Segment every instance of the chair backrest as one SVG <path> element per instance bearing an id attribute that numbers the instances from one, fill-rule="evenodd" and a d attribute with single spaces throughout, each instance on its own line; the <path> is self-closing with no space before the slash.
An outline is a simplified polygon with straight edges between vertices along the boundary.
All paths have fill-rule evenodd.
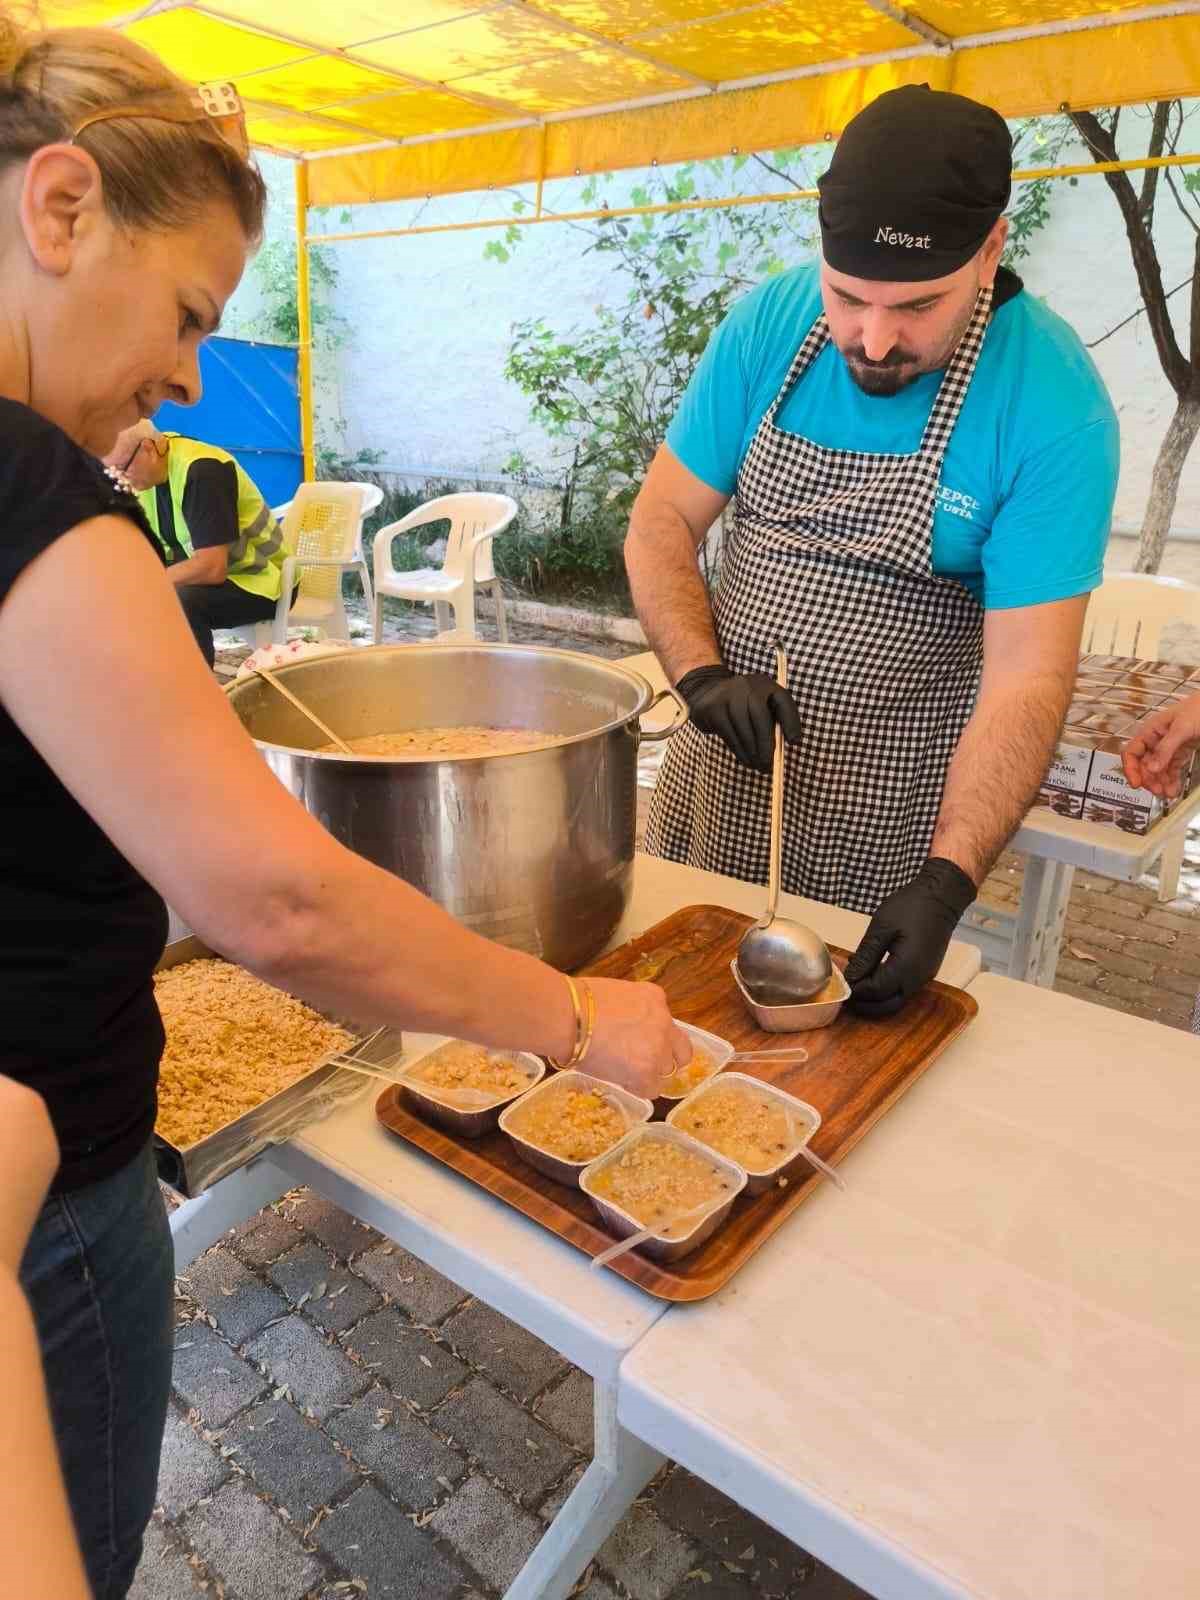
<path id="1" fill-rule="evenodd" d="M 1163 629 L 1173 621 L 1200 625 L 1200 589 L 1177 579 L 1152 574 L 1120 573 L 1106 578 L 1090 599 L 1083 632 L 1083 649 L 1094 652 L 1157 659 Z"/>
<path id="2" fill-rule="evenodd" d="M 467 561 L 473 539 L 484 533 L 494 536 L 504 531 L 518 512 L 516 503 L 509 496 L 480 492 L 463 492 L 440 497 L 423 504 L 398 522 L 381 531 L 388 539 L 433 522 L 448 520 L 450 524 L 442 570 L 449 576 L 464 577 L 467 573 Z M 475 549 L 475 581 L 491 582 L 495 576 L 490 539 Z"/>
<path id="3" fill-rule="evenodd" d="M 384 494 L 383 490 L 379 485 L 370 483 L 357 483 L 355 486 L 361 489 L 363 494 L 358 532 L 355 543 L 354 557 L 358 561 L 365 561 L 363 545 L 363 524 L 367 516 L 379 507 L 383 500 Z"/>
<path id="4" fill-rule="evenodd" d="M 363 496 L 362 500 L 361 513 L 364 518 L 377 509 L 382 502 L 384 495 L 383 489 L 377 484 L 362 482 L 354 485 L 362 490 Z"/>
<path id="5" fill-rule="evenodd" d="M 286 551 L 297 558 L 300 594 L 304 597 L 331 600 L 340 593 L 341 573 L 336 567 L 306 567 L 299 565 L 305 558 L 352 563 L 362 519 L 363 485 L 339 482 L 301 483 L 288 509 L 283 526 L 283 538 Z"/>

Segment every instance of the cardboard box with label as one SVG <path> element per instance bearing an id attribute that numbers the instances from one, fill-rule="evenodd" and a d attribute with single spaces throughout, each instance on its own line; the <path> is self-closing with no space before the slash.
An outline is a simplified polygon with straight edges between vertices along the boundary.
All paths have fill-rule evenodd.
<path id="1" fill-rule="evenodd" d="M 1129 833 L 1144 834 L 1172 805 L 1144 789 L 1132 789 L 1122 768 L 1122 750 L 1139 722 L 1154 711 L 1200 692 L 1200 669 L 1176 663 L 1139 661 L 1133 657 L 1083 656 L 1065 726 L 1035 803 L 1066 818 L 1110 825 Z M 1189 763 L 1183 775 L 1182 794 L 1190 791 L 1200 764 Z"/>

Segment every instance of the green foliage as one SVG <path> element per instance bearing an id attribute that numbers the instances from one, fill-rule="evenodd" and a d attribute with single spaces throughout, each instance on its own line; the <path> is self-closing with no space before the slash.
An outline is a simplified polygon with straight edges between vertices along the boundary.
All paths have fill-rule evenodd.
<path id="1" fill-rule="evenodd" d="M 255 259 L 252 269 L 263 298 L 263 311 L 258 320 L 262 338 L 295 346 L 299 341 L 299 319 L 297 281 L 297 245 L 293 238 L 276 240 L 264 246 Z M 311 311 L 314 345 L 325 344 L 334 348 L 343 343 L 348 333 L 347 324 L 332 310 L 332 298 L 338 279 L 338 269 L 331 248 L 315 246 L 310 249 Z"/>
<path id="2" fill-rule="evenodd" d="M 505 473 L 517 486 L 524 504 L 512 526 L 494 542 L 494 562 L 499 575 L 522 592 L 539 597 L 629 613 L 632 600 L 620 553 L 627 523 L 629 501 L 619 494 L 602 501 L 585 486 L 580 496 L 578 475 L 572 469 L 552 514 L 536 515 L 537 476 L 526 458 L 516 453 L 505 465 Z"/>
<path id="3" fill-rule="evenodd" d="M 620 550 L 632 500 L 710 336 L 739 296 L 813 244 L 816 210 L 809 201 L 785 204 L 727 207 L 599 220 L 584 229 L 584 254 L 602 256 L 626 291 L 616 305 L 598 306 L 589 325 L 559 331 L 542 317 L 516 323 L 504 374 L 529 398 L 531 416 L 549 435 L 573 446 L 558 524 L 525 531 L 496 553 L 515 582 L 536 592 L 572 590 L 574 597 L 629 604 Z M 654 173 L 629 194 L 633 206 L 692 201 L 707 192 L 728 193 L 733 175 L 750 157 L 687 164 L 669 175 Z M 798 152 L 781 151 L 761 163 L 798 189 L 810 183 Z M 611 174 L 587 179 L 579 199 L 585 209 L 616 209 Z M 519 247 L 525 230 L 512 224 L 501 240 L 490 241 L 483 255 L 504 264 Z"/>
<path id="4" fill-rule="evenodd" d="M 1011 267 L 1031 254 L 1033 237 L 1049 220 L 1054 185 L 1061 180 L 1044 178 L 1021 183 L 1014 187 L 1013 199 L 1008 209 L 1009 235 L 1004 256 L 1005 263 Z M 1029 119 L 1022 124 L 1014 139 L 1014 166 L 1032 168 L 1051 167 L 1059 164 L 1063 149 L 1076 136 L 1067 116 Z M 1078 180 L 1073 177 L 1065 181 L 1074 187 Z"/>

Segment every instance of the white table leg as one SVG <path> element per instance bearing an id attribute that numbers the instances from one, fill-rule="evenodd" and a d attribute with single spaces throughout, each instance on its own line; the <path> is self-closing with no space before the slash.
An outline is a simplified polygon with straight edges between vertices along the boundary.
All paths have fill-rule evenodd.
<path id="1" fill-rule="evenodd" d="M 648 1482 L 666 1459 L 619 1425 L 617 1418 L 617 1384 L 595 1383 L 595 1457 L 505 1595 L 504 1600 L 565 1600 L 587 1565 Z"/>
<path id="2" fill-rule="evenodd" d="M 1070 892 L 1075 868 L 1064 863 L 1027 856 L 1021 898 L 1013 936 L 1013 946 L 1008 975 L 1012 978 L 1049 988 L 1053 985 Z"/>
<path id="3" fill-rule="evenodd" d="M 1166 902 L 1174 899 L 1179 893 L 1179 880 L 1182 868 L 1187 835 L 1186 827 L 1181 827 L 1176 835 L 1165 847 L 1159 861 L 1159 880 L 1157 897 L 1160 902 Z"/>
<path id="4" fill-rule="evenodd" d="M 184 1202 L 170 1214 L 170 1224 L 175 1252 L 175 1271 L 179 1273 L 230 1229 L 272 1203 L 295 1186 L 294 1180 L 265 1156 L 260 1156 L 201 1194 Z"/>

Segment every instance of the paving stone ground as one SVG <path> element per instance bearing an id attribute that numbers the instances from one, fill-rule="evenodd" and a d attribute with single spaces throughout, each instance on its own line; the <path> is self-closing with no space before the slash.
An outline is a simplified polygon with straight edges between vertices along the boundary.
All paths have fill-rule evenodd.
<path id="1" fill-rule="evenodd" d="M 315 1195 L 299 1191 L 234 1230 L 180 1279 L 174 1405 L 168 1427 L 156 1513 L 132 1600 L 191 1600 L 202 1594 L 234 1600 L 465 1600 L 500 1595 L 581 1472 L 590 1450 L 591 1380 L 437 1273 Z M 667 1468 L 609 1538 L 579 1589 L 580 1600 L 863 1600 L 864 1594 L 719 1493 L 676 1466 Z M 1200 834 L 1191 839 L 1178 899 L 1160 906 L 1153 878 L 1135 886 L 1077 873 L 1056 988 L 1095 1004 L 1185 1028 L 1200 981 Z M 1021 859 L 1005 855 L 985 885 L 984 901 L 1015 908 L 1020 893 Z M 568 643 L 615 657 L 631 649 L 514 627 L 518 642 Z M 412 615 L 392 625 L 396 636 L 424 637 L 433 627 Z M 226 676 L 245 652 L 220 656 Z"/>
<path id="2" fill-rule="evenodd" d="M 175 1392 L 163 1454 L 157 1509 L 132 1600 L 191 1600 L 201 1594 L 233 1600 L 468 1600 L 501 1595 L 584 1468 L 590 1452 L 591 1382 L 546 1346 L 315 1194 L 301 1189 L 229 1233 L 178 1280 Z M 859 1591 L 689 1473 L 668 1467 L 608 1539 L 578 1591 L 582 1600 L 745 1600 L 757 1595 L 788 1600 L 862 1600 Z M 344 1301 L 358 1312 L 331 1316 Z"/>

